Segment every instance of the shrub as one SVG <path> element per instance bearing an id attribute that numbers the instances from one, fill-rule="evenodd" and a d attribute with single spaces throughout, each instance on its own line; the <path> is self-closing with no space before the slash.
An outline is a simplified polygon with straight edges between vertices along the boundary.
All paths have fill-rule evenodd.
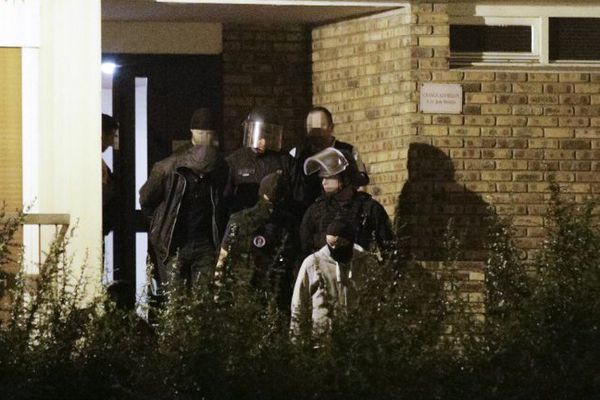
<path id="1" fill-rule="evenodd" d="M 547 224 L 547 238 L 534 260 L 523 260 L 513 240 L 510 222 L 494 219 L 490 222 L 486 270 L 485 319 L 476 318 L 462 299 L 460 284 L 454 280 L 454 261 L 460 260 L 460 244 L 452 237 L 447 237 L 447 262 L 439 270 L 428 270 L 408 258 L 401 247 L 387 255 L 385 263 L 367 262 L 368 279 L 357 284 L 358 304 L 336 313 L 329 333 L 323 336 L 305 332 L 293 342 L 288 335 L 288 315 L 269 294 L 230 276 L 218 290 L 208 284 L 194 289 L 175 287 L 159 312 L 157 326 L 151 327 L 134 313 L 120 310 L 103 295 L 82 308 L 83 288 L 79 279 L 72 279 L 71 263 L 64 255 L 64 245 L 55 244 L 33 288 L 20 274 L 14 289 L 12 317 L 0 328 L 0 388 L 3 398 L 228 399 L 340 398 L 415 399 L 464 398 L 491 399 L 593 399 L 600 391 L 600 333 L 600 235 L 594 224 L 594 204 L 574 205 L 562 201 L 558 188 L 553 184 Z M 7 243 L 19 220 L 12 220 L 1 227 L 3 242 Z M 230 264 L 245 262 L 239 255 L 231 254 Z"/>

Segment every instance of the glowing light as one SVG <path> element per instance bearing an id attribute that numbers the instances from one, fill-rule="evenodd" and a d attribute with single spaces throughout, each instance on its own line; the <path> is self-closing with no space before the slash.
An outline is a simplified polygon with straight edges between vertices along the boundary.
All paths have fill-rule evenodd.
<path id="1" fill-rule="evenodd" d="M 117 67 L 118 66 L 114 63 L 110 62 L 106 62 L 101 64 L 101 69 L 102 73 L 109 75 L 113 75 Z"/>

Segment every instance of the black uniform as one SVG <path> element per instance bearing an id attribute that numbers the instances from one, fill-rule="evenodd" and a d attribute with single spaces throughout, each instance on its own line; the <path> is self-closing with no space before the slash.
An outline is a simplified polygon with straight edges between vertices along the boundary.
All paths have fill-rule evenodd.
<path id="1" fill-rule="evenodd" d="M 289 213 L 280 207 L 275 207 L 268 201 L 261 199 L 252 207 L 238 212 L 231 215 L 221 247 L 227 250 L 229 254 L 226 264 L 228 271 L 244 282 L 250 284 L 255 288 L 275 294 L 280 310 L 289 311 L 292 291 L 294 264 L 297 258 L 298 228 L 295 218 Z"/>
<path id="2" fill-rule="evenodd" d="M 300 236 L 303 253 L 307 255 L 318 250 L 326 244 L 325 238 L 327 226 L 336 218 L 341 218 L 349 222 L 356 229 L 354 242 L 369 251 L 373 251 L 377 248 L 382 251 L 389 249 L 395 239 L 390 219 L 382 205 L 375 200 L 367 193 L 355 191 L 353 187 L 349 186 L 332 196 L 321 196 L 309 207 L 304 216 L 300 229 Z"/>
<path id="3" fill-rule="evenodd" d="M 258 190 L 261 180 L 270 173 L 281 171 L 283 176 L 286 180 L 286 184 L 290 188 L 293 159 L 287 153 L 268 151 L 263 154 L 259 154 L 248 147 L 244 147 L 237 150 L 228 156 L 226 160 L 229 166 L 229 175 L 225 193 L 225 200 L 230 212 L 236 212 L 254 206 L 258 199 Z"/>

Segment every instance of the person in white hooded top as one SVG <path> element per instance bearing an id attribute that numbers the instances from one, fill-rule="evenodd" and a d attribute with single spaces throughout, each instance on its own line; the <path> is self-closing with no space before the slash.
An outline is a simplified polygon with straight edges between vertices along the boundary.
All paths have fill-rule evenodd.
<path id="1" fill-rule="evenodd" d="M 369 265 L 376 262 L 373 256 L 354 243 L 355 228 L 343 219 L 336 219 L 327 226 L 326 239 L 327 244 L 317 251 L 305 258 L 298 274 L 293 293 L 291 308 L 291 331 L 293 336 L 299 336 L 304 330 L 304 324 L 310 324 L 312 332 L 319 334 L 326 332 L 330 329 L 332 316 L 337 310 L 347 308 L 358 300 L 357 284 L 365 278 Z"/>

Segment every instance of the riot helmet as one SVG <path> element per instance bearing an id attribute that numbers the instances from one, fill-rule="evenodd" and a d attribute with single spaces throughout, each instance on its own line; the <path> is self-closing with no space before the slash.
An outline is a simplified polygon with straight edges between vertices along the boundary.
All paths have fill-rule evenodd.
<path id="1" fill-rule="evenodd" d="M 310 175 L 319 172 L 319 176 L 323 178 L 332 177 L 343 172 L 348 166 L 348 160 L 341 151 L 332 147 L 329 147 L 306 159 L 304 163 L 304 171 L 306 175 Z"/>
<path id="2" fill-rule="evenodd" d="M 319 177 L 324 178 L 331 178 L 336 177 L 340 179 L 344 186 L 348 186 L 359 187 L 361 183 L 361 177 L 355 160 L 350 153 L 329 147 L 311 157 L 307 158 L 304 164 L 304 171 L 307 176 L 319 171 Z"/>
<path id="3" fill-rule="evenodd" d="M 277 116 L 271 110 L 263 109 L 256 109 L 251 112 L 243 123 L 243 132 L 244 130 L 243 145 L 249 147 L 259 153 L 263 153 L 267 150 L 276 151 L 280 151 L 282 147 L 282 142 L 283 126 Z"/>

